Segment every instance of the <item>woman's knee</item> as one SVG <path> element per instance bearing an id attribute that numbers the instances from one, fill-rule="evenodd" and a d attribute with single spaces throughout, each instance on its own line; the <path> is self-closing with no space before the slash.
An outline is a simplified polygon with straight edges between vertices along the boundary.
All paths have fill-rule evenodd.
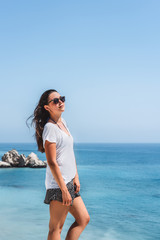
<path id="1" fill-rule="evenodd" d="M 62 228 L 60 227 L 49 227 L 49 234 L 51 235 L 55 233 L 56 234 L 57 232 L 58 235 L 61 234 Z"/>
<path id="2" fill-rule="evenodd" d="M 88 213 L 85 217 L 85 224 L 87 225 L 89 223 L 90 219 L 90 215 Z"/>
<path id="3" fill-rule="evenodd" d="M 61 233 L 64 223 L 60 223 L 55 225 L 56 224 L 53 224 L 50 220 L 49 227 L 49 232 L 51 233 L 56 232 L 61 234 Z"/>
<path id="4" fill-rule="evenodd" d="M 83 218 L 79 219 L 76 219 L 77 223 L 83 227 L 87 227 L 86 226 L 89 222 L 90 221 L 90 217 L 88 213 L 87 215 L 83 215 Z"/>

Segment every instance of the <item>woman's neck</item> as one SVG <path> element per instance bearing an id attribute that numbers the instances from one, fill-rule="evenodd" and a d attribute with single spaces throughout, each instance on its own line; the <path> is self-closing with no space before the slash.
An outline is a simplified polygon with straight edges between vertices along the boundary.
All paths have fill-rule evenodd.
<path id="1" fill-rule="evenodd" d="M 60 123 L 62 120 L 61 115 L 57 116 L 56 115 L 52 116 L 54 115 L 50 115 L 50 119 L 55 121 L 56 123 Z"/>

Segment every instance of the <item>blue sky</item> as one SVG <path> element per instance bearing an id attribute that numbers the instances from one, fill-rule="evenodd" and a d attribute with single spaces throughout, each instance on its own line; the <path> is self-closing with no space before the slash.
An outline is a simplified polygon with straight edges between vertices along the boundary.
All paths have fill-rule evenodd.
<path id="1" fill-rule="evenodd" d="M 62 95 L 66 95 L 66 108 L 62 115 L 67 122 L 75 142 L 104 142 L 108 143 L 121 142 L 129 143 L 136 142 L 160 142 L 160 110 L 159 106 L 160 100 L 160 71 L 159 67 L 160 59 L 160 34 L 159 30 L 160 16 L 159 12 L 160 6 L 160 1 L 137 0 L 133 1 L 124 0 L 102 1 L 87 0 L 75 1 L 45 1 L 37 0 L 19 1 L 0 1 L 0 30 L 1 34 L 0 43 L 0 74 L 1 84 L 0 105 L 1 109 L 0 142 L 35 142 L 33 135 L 35 129 L 28 129 L 25 123 L 26 119 L 32 114 L 42 93 L 48 89 L 55 89 Z"/>

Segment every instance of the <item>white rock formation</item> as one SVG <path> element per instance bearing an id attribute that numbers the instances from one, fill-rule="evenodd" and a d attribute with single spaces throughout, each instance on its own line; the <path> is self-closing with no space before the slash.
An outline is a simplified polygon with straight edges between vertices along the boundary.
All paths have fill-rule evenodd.
<path id="1" fill-rule="evenodd" d="M 12 166 L 10 164 L 6 162 L 0 161 L 0 168 L 7 168 Z"/>
<path id="2" fill-rule="evenodd" d="M 0 167 L 24 167 L 39 168 L 46 167 L 47 164 L 46 161 L 39 160 L 36 154 L 32 152 L 26 158 L 24 154 L 19 155 L 17 151 L 14 149 L 13 149 L 9 151 L 2 156 L 2 161 L 0 161 Z"/>
<path id="3" fill-rule="evenodd" d="M 26 166 L 29 167 L 46 167 L 46 165 L 43 161 L 39 160 L 36 154 L 32 152 L 31 152 L 26 159 Z"/>

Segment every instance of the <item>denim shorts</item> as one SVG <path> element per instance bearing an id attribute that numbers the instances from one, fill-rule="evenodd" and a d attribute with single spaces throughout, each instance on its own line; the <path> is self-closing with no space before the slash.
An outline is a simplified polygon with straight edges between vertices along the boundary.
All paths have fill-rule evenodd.
<path id="1" fill-rule="evenodd" d="M 49 188 L 51 189 L 47 189 L 44 201 L 45 204 L 50 204 L 50 201 L 53 200 L 57 200 L 61 202 L 63 202 L 62 197 L 62 192 L 60 188 Z M 70 194 L 72 198 L 72 201 L 71 206 L 72 206 L 74 198 L 79 197 L 77 196 L 81 196 L 80 195 L 79 191 L 78 193 L 75 193 L 76 187 L 77 186 L 73 184 L 73 181 L 74 177 L 71 181 L 66 184 L 67 187 Z"/>

